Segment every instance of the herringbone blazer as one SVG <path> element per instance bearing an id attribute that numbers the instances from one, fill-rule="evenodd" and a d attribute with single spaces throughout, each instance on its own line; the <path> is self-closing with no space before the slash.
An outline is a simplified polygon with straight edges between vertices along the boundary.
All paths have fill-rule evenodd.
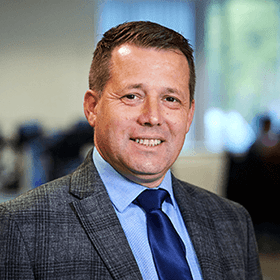
<path id="1" fill-rule="evenodd" d="M 104 280 L 120 279 L 133 280 L 142 279 L 139 269 L 105 188 L 92 161 L 92 154 L 90 153 L 84 163 L 72 174 L 39 187 L 13 200 L 0 205 L 0 280 L 50 279 L 69 280 L 89 279 Z M 252 225 L 250 218 L 246 211 L 240 206 L 216 195 L 181 181 L 173 177 L 173 185 L 175 196 L 195 249 L 204 279 L 209 280 L 233 279 L 238 280 L 246 279 L 251 280 L 257 280 L 262 279 Z"/>

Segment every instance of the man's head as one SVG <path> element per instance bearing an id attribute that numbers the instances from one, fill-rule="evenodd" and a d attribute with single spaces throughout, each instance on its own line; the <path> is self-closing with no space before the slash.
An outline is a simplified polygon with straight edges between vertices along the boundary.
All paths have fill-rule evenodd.
<path id="1" fill-rule="evenodd" d="M 182 52 L 188 61 L 190 72 L 189 86 L 190 92 L 190 101 L 194 100 L 195 82 L 196 80 L 193 56 L 193 50 L 188 41 L 188 40 L 178 33 L 168 28 L 162 26 L 156 23 L 145 21 L 139 21 L 137 22 L 129 22 L 116 26 L 105 33 L 97 45 L 94 55 L 89 76 L 89 88 L 101 94 L 105 86 L 111 75 L 111 59 L 112 51 L 117 47 L 124 44 L 132 44 L 139 47 L 148 48 L 152 48 L 164 50 L 178 50 Z"/>
<path id="2" fill-rule="evenodd" d="M 84 105 L 85 114 L 91 126 L 95 128 L 94 137 L 95 147 L 107 162 L 122 175 L 130 180 L 148 187 L 156 187 L 161 183 L 166 173 L 178 157 L 184 143 L 185 136 L 189 129 L 193 118 L 195 103 L 191 96 L 190 83 L 190 63 L 185 54 L 173 45 L 164 43 L 174 31 L 163 32 L 165 28 L 152 23 L 140 23 L 124 24 L 134 28 L 133 36 L 128 37 L 127 32 L 118 33 L 115 29 L 108 31 L 105 35 L 111 32 L 114 36 L 106 36 L 111 38 L 110 42 L 99 44 L 96 51 L 92 69 L 96 69 L 99 62 L 97 58 L 100 57 L 100 44 L 105 51 L 101 56 L 107 57 L 108 73 L 102 72 L 106 77 L 103 82 L 98 79 L 85 94 Z M 141 26 L 139 35 L 142 45 L 139 45 L 136 31 L 138 24 Z M 143 30 L 146 26 L 148 37 L 144 36 Z M 142 46 L 145 39 L 149 46 Z M 183 41 L 179 33 L 176 39 Z M 90 81 L 95 77 L 92 70 Z M 153 31 L 149 30 L 148 26 L 153 26 Z M 104 78 L 100 76 L 100 80 Z"/>

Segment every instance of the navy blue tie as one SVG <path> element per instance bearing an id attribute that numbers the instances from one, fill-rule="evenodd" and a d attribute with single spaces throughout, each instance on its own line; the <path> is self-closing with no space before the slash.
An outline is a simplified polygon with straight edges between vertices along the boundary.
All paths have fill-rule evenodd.
<path id="1" fill-rule="evenodd" d="M 160 209 L 163 202 L 169 195 L 167 191 L 160 189 L 156 190 L 146 190 L 139 195 L 134 202 L 145 210 L 147 219 L 147 227 L 148 237 L 157 273 L 160 280 L 192 280 L 190 269 L 186 260 L 185 247 L 183 243 L 166 214 Z"/>

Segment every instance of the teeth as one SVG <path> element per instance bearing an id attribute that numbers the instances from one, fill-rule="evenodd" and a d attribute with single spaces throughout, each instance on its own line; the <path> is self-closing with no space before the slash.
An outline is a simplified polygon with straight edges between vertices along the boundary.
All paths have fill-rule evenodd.
<path id="1" fill-rule="evenodd" d="M 156 146 L 160 144 L 161 144 L 162 141 L 157 139 L 136 139 L 135 142 L 146 146 Z"/>

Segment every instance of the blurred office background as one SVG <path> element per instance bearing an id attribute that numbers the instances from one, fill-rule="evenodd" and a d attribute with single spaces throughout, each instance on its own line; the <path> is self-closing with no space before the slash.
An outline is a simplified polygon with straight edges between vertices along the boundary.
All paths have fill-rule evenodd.
<path id="1" fill-rule="evenodd" d="M 231 0 L 147 1 L 125 0 L 120 1 L 68 0 L 24 0 L 20 1 L 0 0 L 0 24 L 1 28 L 0 53 L 0 202 L 8 200 L 47 181 L 72 171 L 82 160 L 92 145 L 92 130 L 87 124 L 83 115 L 83 96 L 88 87 L 87 78 L 95 45 L 105 31 L 121 22 L 136 20 L 151 20 L 176 30 L 189 39 L 195 50 L 197 75 L 196 98 L 196 114 L 191 130 L 187 136 L 183 150 L 172 171 L 180 178 L 243 204 L 251 213 L 256 230 L 264 272 L 266 279 L 279 279 L 280 228 L 277 187 L 279 183 L 280 85 L 280 2 L 276 0 Z"/>

